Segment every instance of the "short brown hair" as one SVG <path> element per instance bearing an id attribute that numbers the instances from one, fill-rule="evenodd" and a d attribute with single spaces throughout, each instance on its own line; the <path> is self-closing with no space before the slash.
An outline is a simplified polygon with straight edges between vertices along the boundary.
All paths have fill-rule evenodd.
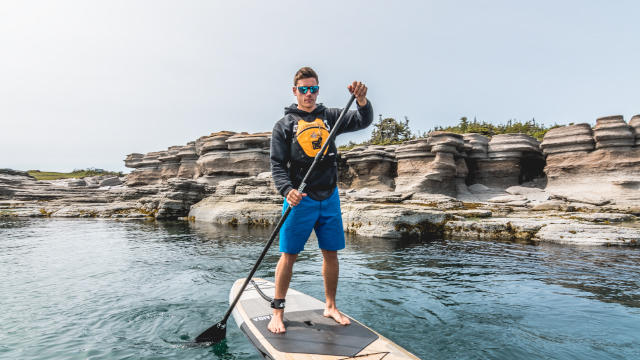
<path id="1" fill-rule="evenodd" d="M 312 68 L 308 67 L 303 67 L 297 71 L 294 77 L 294 86 L 297 86 L 297 82 L 302 79 L 309 78 L 315 78 L 319 85 L 319 83 L 318 76 L 314 70 Z"/>

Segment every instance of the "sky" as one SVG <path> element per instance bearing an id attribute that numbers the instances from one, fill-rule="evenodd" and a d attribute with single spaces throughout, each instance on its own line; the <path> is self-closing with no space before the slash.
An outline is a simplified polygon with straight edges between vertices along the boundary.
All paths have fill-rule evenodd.
<path id="1" fill-rule="evenodd" d="M 25 1 L 3 0 L 0 4 L 0 168 L 66 172 L 90 167 L 129 172 L 123 161 L 127 154 L 159 151 L 222 130 L 251 133 L 269 131 L 283 115 L 283 109 L 295 101 L 292 91 L 294 72 L 308 65 L 319 74 L 320 92 L 318 100 L 329 107 L 343 108 L 350 98 L 346 86 L 356 79 L 366 84 L 376 117 L 409 118 L 411 131 L 427 131 L 437 126 L 456 125 L 462 116 L 500 124 L 512 119 L 537 121 L 545 124 L 592 123 L 601 116 L 624 115 L 626 121 L 640 112 L 640 1 L 400 1 L 197 1 L 191 0 Z M 338 136 L 337 144 L 369 139 L 371 130 Z"/>

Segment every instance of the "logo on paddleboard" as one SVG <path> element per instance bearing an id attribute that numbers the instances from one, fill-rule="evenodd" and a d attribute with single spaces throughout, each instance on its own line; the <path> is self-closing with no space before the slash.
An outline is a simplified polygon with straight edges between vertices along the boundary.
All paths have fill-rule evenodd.
<path id="1" fill-rule="evenodd" d="M 270 320 L 272 317 L 272 315 L 264 315 L 266 316 L 261 316 L 252 318 L 251 320 L 255 322 L 263 321 L 268 320 Z"/>

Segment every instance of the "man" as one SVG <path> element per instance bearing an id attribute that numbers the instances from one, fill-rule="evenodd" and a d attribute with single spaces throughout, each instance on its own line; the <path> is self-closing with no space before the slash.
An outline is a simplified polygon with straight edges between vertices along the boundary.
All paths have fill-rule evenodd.
<path id="1" fill-rule="evenodd" d="M 350 324 L 349 319 L 341 314 L 335 302 L 339 271 L 337 252 L 345 247 L 345 240 L 337 188 L 336 145 L 332 142 L 308 179 L 303 194 L 297 191 L 315 156 L 320 150 L 338 119 L 341 109 L 326 108 L 321 104 L 315 104 L 319 93 L 318 76 L 310 67 L 303 67 L 295 74 L 293 92 L 298 102 L 285 109 L 285 116 L 274 125 L 271 143 L 271 167 L 273 179 L 278 190 L 286 199 L 283 205 L 283 213 L 287 206 L 293 206 L 292 211 L 280 231 L 280 250 L 282 254 L 276 268 L 275 293 L 273 316 L 268 327 L 273 333 L 284 333 L 284 301 L 292 276 L 293 265 L 311 233 L 314 229 L 323 255 L 322 275 L 324 279 L 326 303 L 324 316 L 333 318 L 342 325 Z M 336 134 L 360 130 L 369 126 L 373 121 L 373 109 L 366 97 L 367 87 L 360 82 L 354 81 L 347 89 L 356 96 L 358 110 L 346 113 Z"/>

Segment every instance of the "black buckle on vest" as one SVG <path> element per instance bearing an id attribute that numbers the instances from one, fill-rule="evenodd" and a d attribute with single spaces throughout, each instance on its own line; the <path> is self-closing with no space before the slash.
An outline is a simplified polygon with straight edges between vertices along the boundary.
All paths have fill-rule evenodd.
<path id="1" fill-rule="evenodd" d="M 285 299 L 273 299 L 271 302 L 271 308 L 274 309 L 284 309 L 285 307 Z"/>

